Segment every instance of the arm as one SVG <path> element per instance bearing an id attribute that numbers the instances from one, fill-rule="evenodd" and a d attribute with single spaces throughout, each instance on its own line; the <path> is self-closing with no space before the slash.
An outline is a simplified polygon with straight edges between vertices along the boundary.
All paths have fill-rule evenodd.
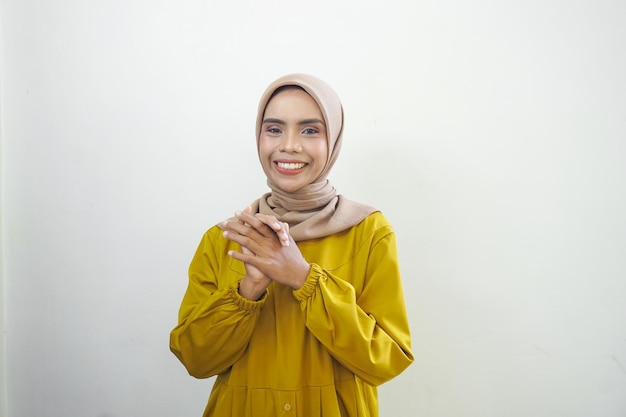
<path id="1" fill-rule="evenodd" d="M 260 307 L 264 301 L 251 301 L 241 296 L 238 291 L 239 280 L 227 266 L 221 268 L 221 263 L 227 263 L 229 258 L 222 255 L 226 250 L 226 241 L 221 238 L 221 230 L 214 228 L 205 234 L 194 256 L 189 269 L 189 284 L 179 312 L 179 323 L 170 333 L 170 348 L 183 364 L 191 375 L 200 378 L 206 378 L 223 372 L 239 359 L 245 350 L 259 315 Z"/>
<path id="2" fill-rule="evenodd" d="M 410 333 L 403 295 L 397 258 L 395 236 L 389 227 L 385 227 L 386 232 L 372 242 L 369 251 L 356 258 L 353 262 L 365 262 L 367 266 L 362 290 L 357 298 L 355 287 L 347 281 L 324 270 L 319 265 L 313 264 L 304 286 L 300 289 L 294 291 L 294 295 L 298 300 L 305 315 L 305 325 L 315 336 L 343 366 L 370 384 L 378 385 L 396 376 L 412 363 L 413 359 L 410 343 Z"/>

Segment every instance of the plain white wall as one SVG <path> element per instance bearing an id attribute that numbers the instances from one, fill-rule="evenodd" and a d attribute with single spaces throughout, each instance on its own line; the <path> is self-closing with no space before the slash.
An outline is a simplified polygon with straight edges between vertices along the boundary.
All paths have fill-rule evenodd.
<path id="1" fill-rule="evenodd" d="M 7 352 L 5 417 L 46 417 L 201 416 L 213 380 L 198 381 L 188 376 L 167 347 L 186 282 L 186 269 L 203 231 L 267 190 L 254 150 L 253 126 L 257 101 L 266 85 L 281 74 L 298 71 L 316 74 L 332 84 L 343 99 L 347 117 L 344 150 L 330 179 L 348 197 L 381 207 L 398 234 L 416 361 L 404 374 L 380 388 L 381 416 L 466 417 L 623 417 L 626 413 L 626 114 L 626 3 L 615 1 L 396 1 L 240 2 L 116 0 L 106 2 L 7 0 L 1 2 L 2 241 Z"/>

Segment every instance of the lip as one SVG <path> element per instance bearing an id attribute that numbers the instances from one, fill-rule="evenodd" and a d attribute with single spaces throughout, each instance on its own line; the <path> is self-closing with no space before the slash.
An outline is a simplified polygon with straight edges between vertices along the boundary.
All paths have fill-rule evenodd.
<path id="1" fill-rule="evenodd" d="M 296 175 L 302 172 L 307 168 L 309 164 L 305 162 L 297 160 L 286 160 L 282 159 L 273 161 L 273 165 L 277 172 L 283 175 Z M 303 164 L 302 168 L 293 169 L 289 169 L 279 166 L 285 164 Z"/>

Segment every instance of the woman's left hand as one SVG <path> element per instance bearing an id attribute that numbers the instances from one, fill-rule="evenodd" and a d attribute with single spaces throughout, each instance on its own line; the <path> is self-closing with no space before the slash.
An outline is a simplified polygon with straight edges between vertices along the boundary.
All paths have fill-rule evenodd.
<path id="1" fill-rule="evenodd" d="M 233 221 L 226 221 L 222 225 L 225 231 L 224 237 L 237 243 L 251 252 L 251 254 L 234 251 L 229 251 L 229 255 L 233 258 L 251 265 L 276 282 L 286 285 L 294 289 L 300 288 L 304 283 L 310 270 L 310 266 L 305 260 L 292 237 L 288 233 L 288 228 L 286 224 L 279 222 L 275 217 L 259 214 L 253 215 L 244 211 L 236 213 L 237 222 Z"/>

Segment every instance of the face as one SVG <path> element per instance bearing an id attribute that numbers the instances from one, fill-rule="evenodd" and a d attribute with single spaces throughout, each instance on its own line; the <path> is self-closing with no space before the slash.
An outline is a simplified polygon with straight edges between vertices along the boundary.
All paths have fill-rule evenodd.
<path id="1" fill-rule="evenodd" d="M 327 161 L 328 155 L 328 144 L 326 127 L 322 113 L 314 99 L 307 93 L 299 89 L 287 89 L 278 93 L 271 99 L 266 107 L 261 127 L 259 139 L 259 156 L 264 171 L 273 184 L 282 190 L 288 192 L 294 192 L 315 181 L 321 173 Z"/>

